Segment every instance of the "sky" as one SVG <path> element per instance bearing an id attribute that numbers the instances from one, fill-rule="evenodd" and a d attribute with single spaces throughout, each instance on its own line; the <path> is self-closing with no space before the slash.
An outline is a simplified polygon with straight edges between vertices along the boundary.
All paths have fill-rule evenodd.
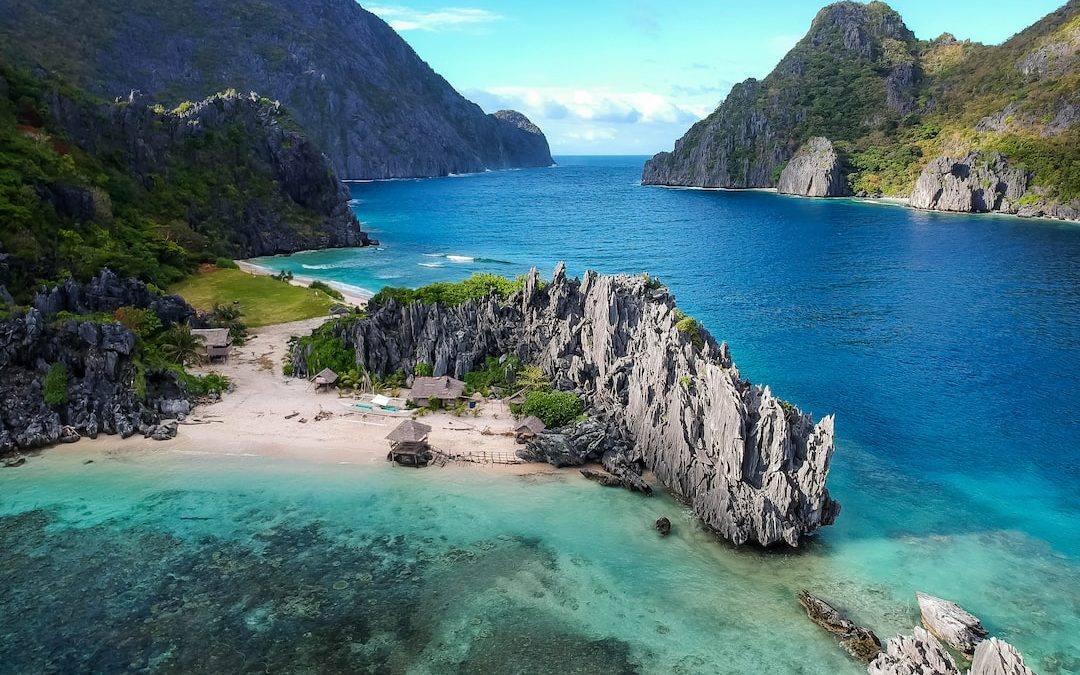
<path id="1" fill-rule="evenodd" d="M 646 155 L 669 149 L 688 127 L 714 110 L 737 81 L 766 76 L 783 56 L 806 32 L 825 0 L 531 0 L 386 0 L 362 5 L 388 22 L 438 74 L 488 113 L 508 107 L 523 112 L 546 133 L 554 155 Z M 944 32 L 988 44 L 998 44 L 1063 4 L 1065 0 L 894 0 L 890 2 L 918 38 L 931 39 Z"/>

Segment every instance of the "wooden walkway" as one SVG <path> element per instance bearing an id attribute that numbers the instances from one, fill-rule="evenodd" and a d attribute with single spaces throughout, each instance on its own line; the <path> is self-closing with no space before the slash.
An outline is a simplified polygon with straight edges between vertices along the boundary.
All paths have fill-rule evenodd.
<path id="1" fill-rule="evenodd" d="M 483 451 L 449 454 L 433 448 L 431 464 L 437 466 L 445 466 L 447 462 L 455 462 L 479 464 L 500 464 L 509 465 L 526 463 L 512 453 Z"/>

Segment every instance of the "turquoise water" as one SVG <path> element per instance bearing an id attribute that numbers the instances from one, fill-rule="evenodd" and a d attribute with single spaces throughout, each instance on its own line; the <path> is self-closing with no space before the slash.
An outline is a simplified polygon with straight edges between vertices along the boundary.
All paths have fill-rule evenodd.
<path id="1" fill-rule="evenodd" d="M 851 201 L 800 200 L 767 194 L 662 190 L 637 186 L 640 159 L 563 158 L 557 168 L 434 180 L 352 184 L 358 214 L 382 243 L 380 250 L 333 251 L 262 260 L 269 266 L 367 289 L 459 278 L 479 269 L 513 275 L 565 259 L 571 271 L 650 272 L 667 282 L 683 307 L 729 343 L 744 374 L 818 414 L 837 413 L 837 451 L 829 486 L 844 507 L 838 522 L 795 553 L 731 549 L 701 531 L 679 506 L 663 495 L 646 498 L 567 477 L 496 477 L 460 469 L 401 470 L 299 465 L 264 459 L 163 454 L 83 465 L 77 456 L 49 452 L 16 470 L 0 471 L 0 672 L 156 670 L 162 672 L 324 671 L 440 672 L 863 673 L 802 613 L 793 595 L 803 587 L 829 598 L 885 636 L 914 626 L 916 589 L 956 599 L 982 618 L 993 633 L 1015 643 L 1038 673 L 1080 673 L 1080 410 L 1080 227 L 1063 224 L 924 213 Z M 659 514 L 676 522 L 676 535 L 662 540 L 648 528 Z"/>

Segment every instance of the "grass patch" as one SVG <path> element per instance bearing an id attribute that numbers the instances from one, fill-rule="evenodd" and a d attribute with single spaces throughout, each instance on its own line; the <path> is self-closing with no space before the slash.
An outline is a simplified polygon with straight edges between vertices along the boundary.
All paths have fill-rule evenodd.
<path id="1" fill-rule="evenodd" d="M 265 276 L 255 276 L 239 270 L 214 268 L 201 272 L 170 287 L 169 292 L 178 294 L 194 307 L 203 311 L 213 310 L 216 305 L 228 305 L 238 301 L 246 325 L 253 327 L 303 320 L 327 315 L 331 306 L 335 303 L 334 299 L 317 290 L 289 285 Z"/>

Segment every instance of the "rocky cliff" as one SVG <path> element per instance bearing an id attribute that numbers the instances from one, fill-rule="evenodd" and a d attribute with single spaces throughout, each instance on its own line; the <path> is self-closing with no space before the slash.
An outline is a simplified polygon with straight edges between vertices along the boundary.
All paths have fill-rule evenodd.
<path id="1" fill-rule="evenodd" d="M 850 193 L 840 160 L 830 140 L 820 137 L 814 137 L 805 143 L 786 165 L 780 175 L 777 188 L 778 193 L 812 197 L 833 197 L 844 196 Z"/>
<path id="2" fill-rule="evenodd" d="M 484 364 L 484 358 L 511 354 L 545 369 L 558 389 L 577 391 L 588 404 L 593 415 L 616 426 L 606 434 L 626 441 L 633 455 L 624 459 L 642 464 L 678 497 L 687 501 L 707 526 L 734 543 L 798 545 L 800 539 L 834 520 L 840 509 L 825 487 L 833 447 L 833 417 L 816 422 L 763 387 L 753 385 L 739 375 L 725 345 L 719 344 L 697 323 L 678 312 L 671 294 L 643 277 L 603 276 L 588 271 L 581 280 L 567 278 L 560 264 L 549 284 L 543 284 L 534 269 L 521 289 L 504 302 L 494 295 L 455 306 L 414 302 L 404 307 L 391 299 L 366 319 L 342 325 L 340 335 L 355 352 L 357 364 L 381 376 L 403 367 L 409 373 L 418 362 L 432 364 L 434 373 L 461 377 Z M 293 354 L 294 372 L 304 375 L 307 355 L 297 348 Z"/>
<path id="3" fill-rule="evenodd" d="M 85 280 L 107 266 L 126 276 L 136 276 L 164 287 L 192 269 L 199 260 L 272 254 L 327 247 L 362 246 L 370 243 L 348 204 L 348 189 L 337 179 L 323 155 L 299 132 L 280 104 L 252 95 L 227 92 L 168 111 L 135 94 L 113 103 L 97 100 L 44 73 L 33 74 L 0 68 L 0 162 L 11 168 L 11 179 L 0 185 L 0 205 L 7 217 L 0 221 L 0 252 L 7 254 L 0 283 L 25 301 L 41 281 L 72 274 Z"/>
<path id="4" fill-rule="evenodd" d="M 503 116 L 487 114 L 459 94 L 426 64 L 387 24 L 352 0 L 263 0 L 259 2 L 195 0 L 162 3 L 149 0 L 49 0 L 13 0 L 0 4 L 0 50 L 19 65 L 47 67 L 96 94 L 110 98 L 136 88 L 169 108 L 230 88 L 259 93 L 282 102 L 293 113 L 307 136 L 329 157 L 338 175 L 351 179 L 432 176 L 516 167 L 547 166 L 553 164 L 546 140 L 534 125 L 526 127 Z"/>
<path id="5" fill-rule="evenodd" d="M 81 436 L 95 437 L 100 433 L 128 436 L 153 429 L 164 414 L 170 416 L 190 410 L 189 399 L 174 371 L 145 371 L 138 362 L 136 334 L 118 323 L 101 320 L 102 313 L 110 314 L 123 306 L 152 310 L 164 327 L 191 319 L 195 312 L 178 297 L 155 295 L 138 281 L 123 282 L 107 270 L 85 285 L 72 280 L 38 295 L 32 308 L 13 310 L 0 321 L 0 456 L 55 443 L 75 441 Z M 62 374 L 53 386 L 55 401 L 47 401 L 48 373 L 59 366 Z"/>
<path id="6" fill-rule="evenodd" d="M 1001 211 L 1023 215 L 1076 219 L 1080 213 L 1080 184 L 1073 170 L 1080 158 L 1080 1 L 1072 1 L 999 46 L 983 46 L 945 34 L 933 40 L 917 40 L 898 14 L 883 3 L 839 2 L 820 10 L 808 33 L 763 81 L 749 80 L 736 86 L 716 111 L 692 127 L 669 152 L 659 153 L 643 167 L 643 184 L 738 188 L 779 186 L 782 192 L 807 193 L 806 175 L 780 185 L 782 166 L 803 170 L 801 162 L 792 167 L 798 149 L 817 136 L 831 139 L 838 154 L 836 186 L 842 182 L 860 196 L 912 196 L 921 208 L 970 211 Z M 949 173 L 969 156 L 998 157 L 979 178 L 1001 184 L 986 188 Z"/>

